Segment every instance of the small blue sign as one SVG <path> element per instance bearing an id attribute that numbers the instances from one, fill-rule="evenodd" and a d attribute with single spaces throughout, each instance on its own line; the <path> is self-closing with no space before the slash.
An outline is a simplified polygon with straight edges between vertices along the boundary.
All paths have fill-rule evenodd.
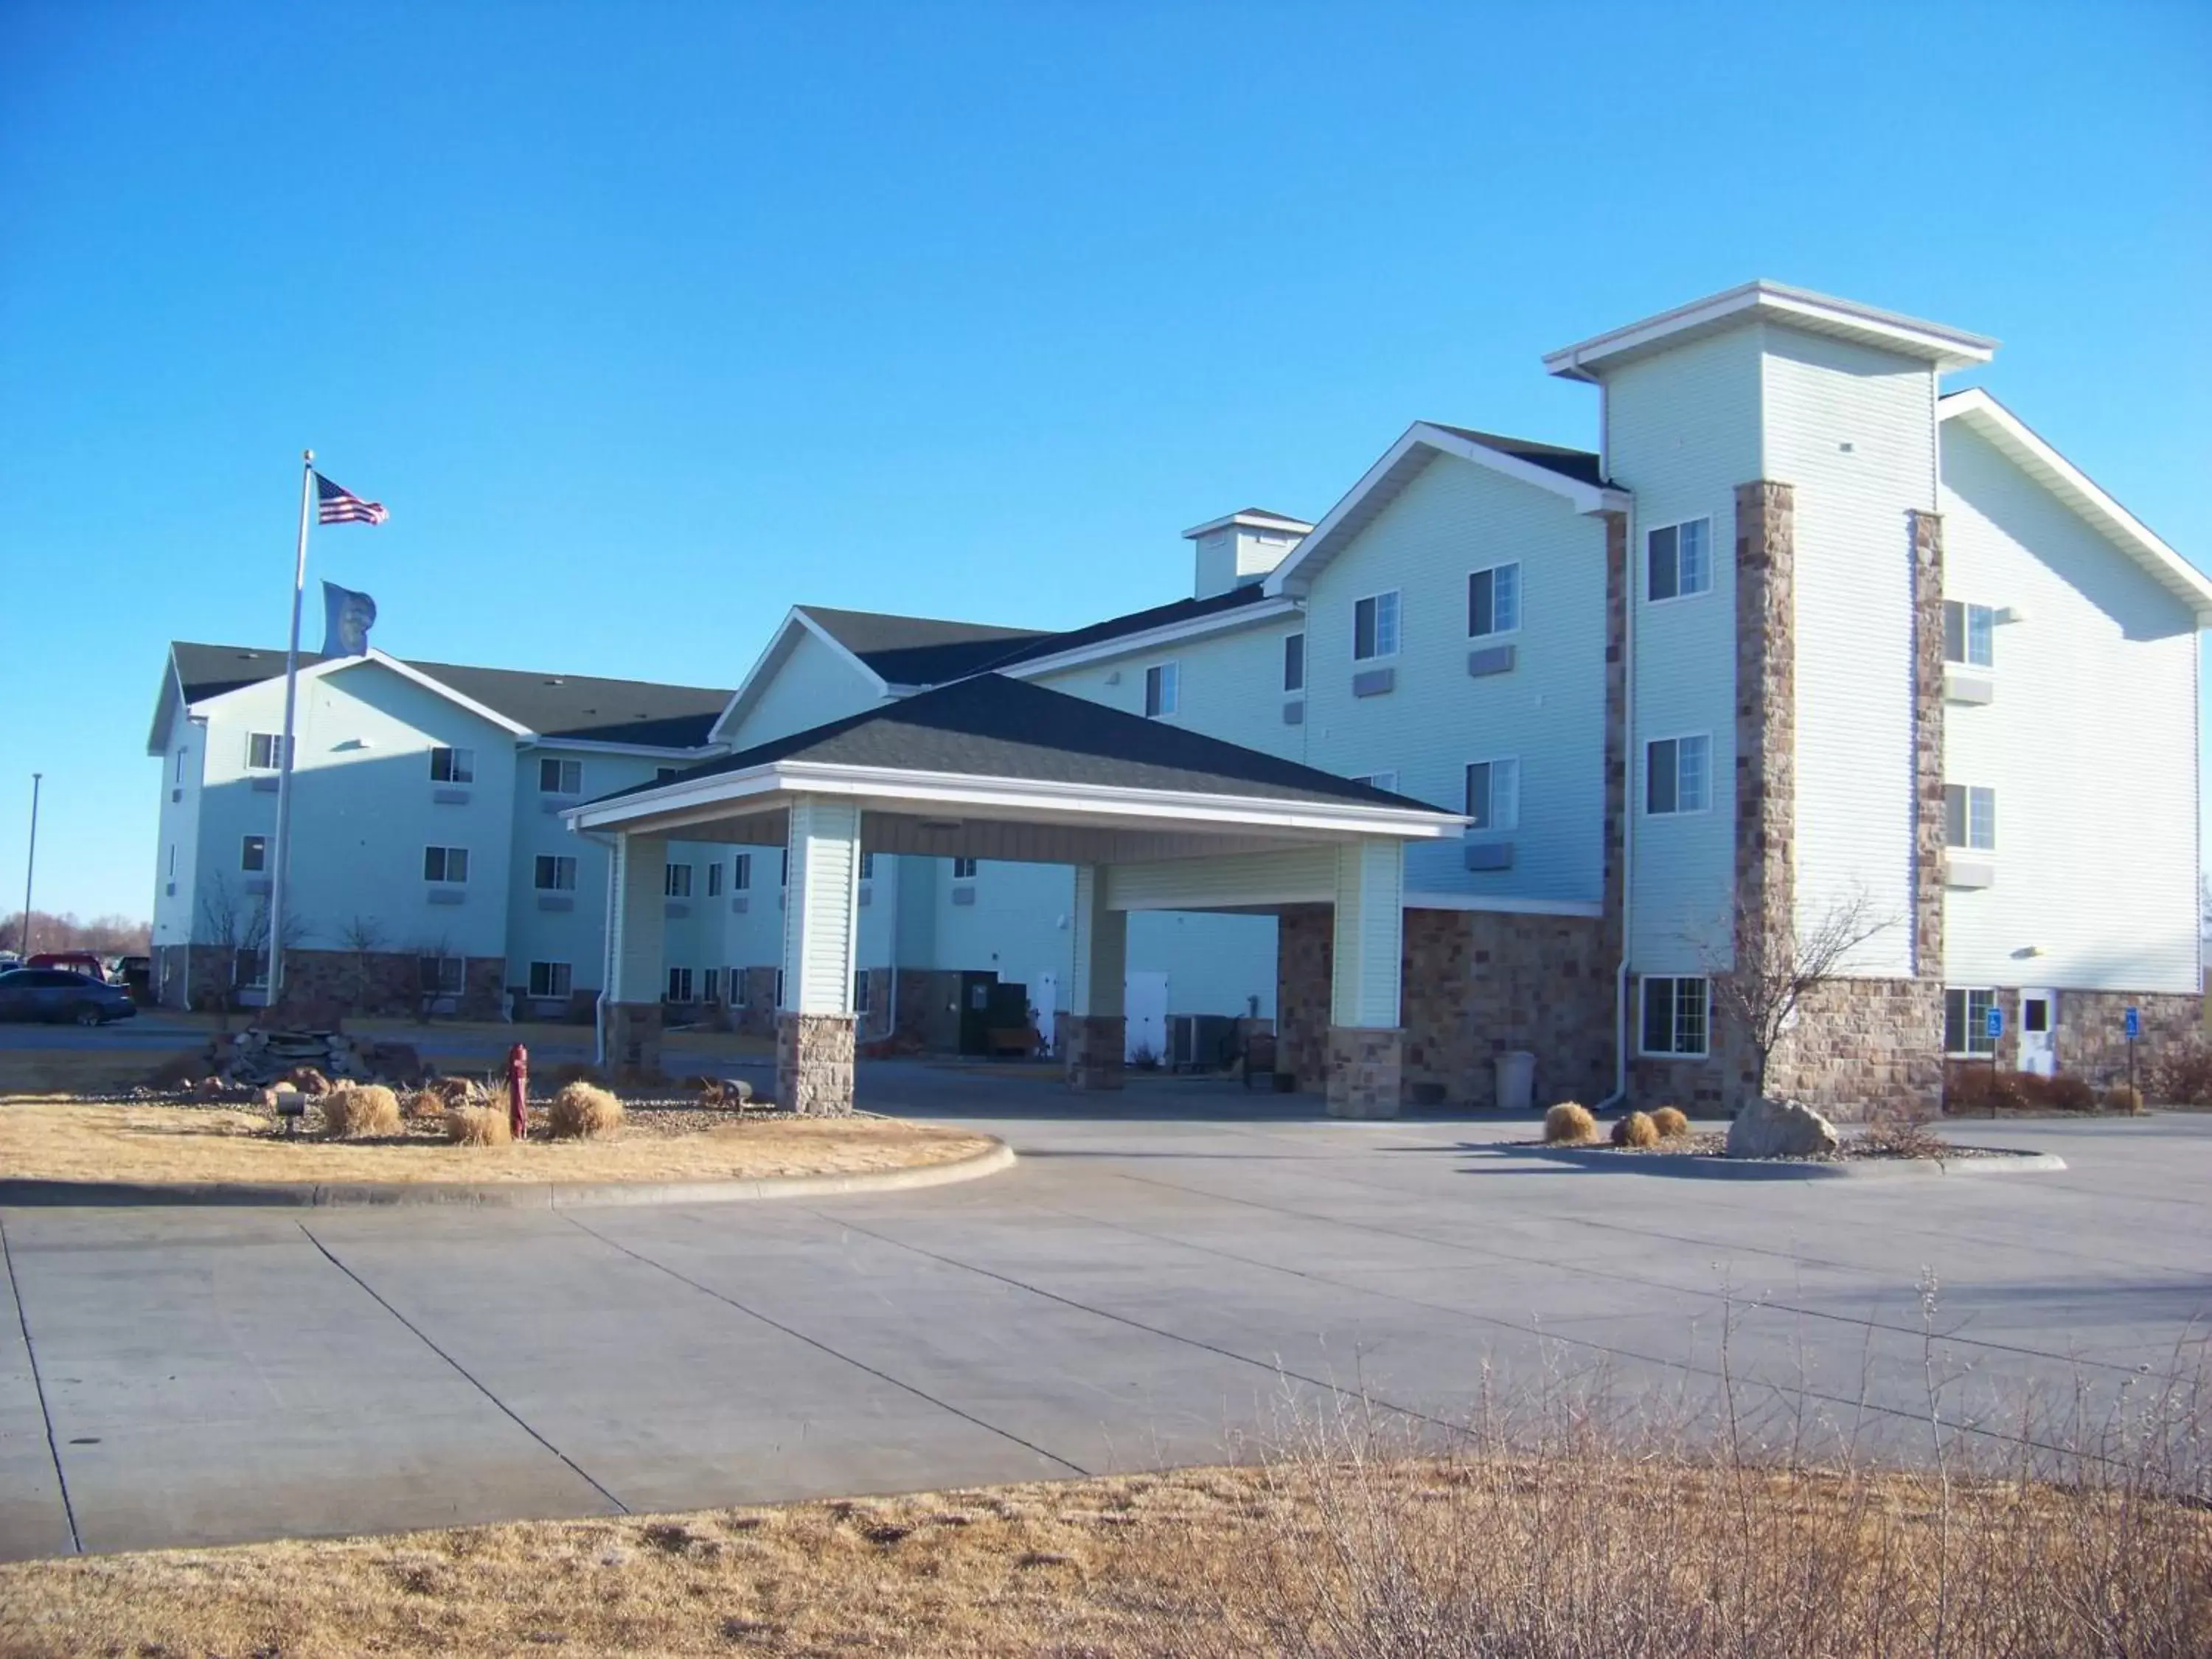
<path id="1" fill-rule="evenodd" d="M 2140 1012 L 2138 1007 L 2131 1006 L 2126 1008 L 2124 1015 L 2124 1033 L 2127 1039 L 2131 1042 L 2137 1040 L 2141 1034 Z"/>
<path id="2" fill-rule="evenodd" d="M 2002 1037 L 2004 1022 L 2002 1008 L 1991 1006 L 1986 1011 L 1985 1024 L 1986 1035 L 1991 1041 Z"/>

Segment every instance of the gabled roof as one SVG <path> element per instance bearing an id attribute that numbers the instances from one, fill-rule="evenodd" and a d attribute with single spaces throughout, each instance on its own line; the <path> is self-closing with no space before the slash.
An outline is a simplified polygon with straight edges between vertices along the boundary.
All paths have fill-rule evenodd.
<path id="1" fill-rule="evenodd" d="M 794 607 L 890 686 L 930 685 L 981 669 L 1024 642 L 1046 637 L 1037 630 L 804 605 Z"/>
<path id="2" fill-rule="evenodd" d="M 999 659 L 992 666 L 994 672 L 1010 672 L 1030 664 L 1124 640 L 1216 618 L 1236 619 L 1237 614 L 1266 603 L 1267 597 L 1255 580 L 1204 599 L 1183 599 L 1114 617 L 1085 627 L 1040 636 Z"/>
<path id="3" fill-rule="evenodd" d="M 1176 726 L 999 674 L 984 674 L 925 691 L 869 710 L 686 769 L 672 778 L 605 795 L 589 806 L 785 763 L 1144 791 L 1163 791 L 1437 812 L 1443 809 Z"/>
<path id="4" fill-rule="evenodd" d="M 1313 527 L 1310 522 L 1263 508 L 1248 507 L 1192 526 L 1181 533 L 1185 539 L 1194 539 L 1219 529 L 1237 526 L 1265 532 L 1302 535 Z"/>
<path id="5" fill-rule="evenodd" d="M 1547 355 L 1542 361 L 1548 373 L 1565 378 L 1594 382 L 1608 368 L 1714 332 L 1762 318 L 1924 361 L 1945 371 L 1987 362 L 1998 346 L 1996 340 L 1945 325 L 1788 285 L 1759 279 L 1620 327 Z"/>
<path id="6" fill-rule="evenodd" d="M 1560 496 L 1578 514 L 1626 508 L 1629 494 L 1603 480 L 1597 457 L 1587 452 L 1426 422 L 1415 422 L 1267 580 L 1267 594 L 1303 596 L 1325 566 L 1439 456 L 1452 456 Z"/>
<path id="7" fill-rule="evenodd" d="M 707 734 L 730 694 L 724 690 L 569 674 L 553 674 L 397 659 L 373 650 L 366 658 L 324 659 L 319 653 L 301 652 L 301 670 L 325 675 L 363 661 L 382 663 L 491 718 L 521 736 L 651 748 L 699 748 L 708 743 Z M 170 647 L 174 684 L 187 707 L 283 676 L 285 653 L 250 647 L 179 641 Z"/>
<path id="8" fill-rule="evenodd" d="M 2113 544 L 2131 557 L 2197 614 L 2199 626 L 2212 626 L 2212 581 L 1984 389 L 1972 387 L 1940 398 L 1936 413 L 1940 422 L 1956 421 L 1975 431 Z"/>

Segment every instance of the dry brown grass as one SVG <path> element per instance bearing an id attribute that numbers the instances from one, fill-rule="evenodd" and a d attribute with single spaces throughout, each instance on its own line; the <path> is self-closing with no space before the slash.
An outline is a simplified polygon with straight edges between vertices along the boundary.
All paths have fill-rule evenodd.
<path id="1" fill-rule="evenodd" d="M 1633 1111 L 1614 1121 L 1610 1138 L 1614 1146 L 1632 1148 L 1648 1148 L 1657 1145 L 1662 1138 L 1653 1117 L 1641 1111 Z"/>
<path id="2" fill-rule="evenodd" d="M 461 1105 L 448 1109 L 442 1120 L 447 1142 L 458 1147 L 498 1147 L 510 1146 L 514 1133 L 507 1109 L 480 1105 Z"/>
<path id="3" fill-rule="evenodd" d="M 613 1133 L 622 1125 L 624 1111 L 622 1101 L 609 1091 L 583 1081 L 572 1081 L 561 1088 L 550 1104 L 547 1115 L 549 1132 L 556 1139 L 596 1139 Z"/>
<path id="4" fill-rule="evenodd" d="M 1690 1121 L 1681 1110 L 1673 1105 L 1662 1105 L 1650 1115 L 1650 1121 L 1662 1139 L 1671 1139 L 1685 1137 L 1691 1133 Z"/>
<path id="5" fill-rule="evenodd" d="M 1541 1136 L 1546 1144 L 1577 1145 L 1589 1143 L 1596 1138 L 1596 1125 L 1593 1115 L 1578 1103 L 1569 1101 L 1555 1104 L 1546 1112 Z"/>
<path id="6" fill-rule="evenodd" d="M 16 1094 L 34 1096 L 117 1094 L 145 1083 L 150 1068 L 146 1050 L 136 1048 L 106 1049 L 10 1049 L 0 1046 L 0 1096 Z M 196 1081 L 213 1070 L 203 1058 L 191 1069 L 189 1080 Z M 0 1028 L 0 1045 L 7 1041 L 6 1028 Z"/>
<path id="7" fill-rule="evenodd" d="M 335 1138 L 354 1139 L 394 1135 L 402 1132 L 403 1121 L 396 1093 L 381 1085 L 342 1086 L 324 1097 L 319 1103 L 325 1135 Z"/>
<path id="8" fill-rule="evenodd" d="M 374 1142 L 289 1139 L 260 1110 L 11 1098 L 0 1102 L 0 1176 L 67 1182 L 524 1182 L 705 1181 L 859 1172 L 926 1166 L 975 1156 L 993 1144 L 983 1135 L 883 1118 L 820 1119 L 753 1118 L 686 1134 L 647 1134 L 631 1124 L 610 1139 L 554 1141 L 535 1136 L 525 1144 L 490 1147 L 453 1146 L 418 1127 L 403 1139 Z"/>

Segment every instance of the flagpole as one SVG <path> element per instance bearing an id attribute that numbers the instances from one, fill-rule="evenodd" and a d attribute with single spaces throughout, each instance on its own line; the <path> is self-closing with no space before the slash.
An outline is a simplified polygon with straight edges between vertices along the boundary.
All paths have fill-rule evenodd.
<path id="1" fill-rule="evenodd" d="M 275 855 L 269 913 L 268 963 L 265 1006 L 275 1007 L 281 999 L 288 875 L 297 670 L 307 552 L 313 492 L 313 451 L 303 451 L 303 470 L 289 635 L 286 666 L 285 696 L 280 761 Z"/>

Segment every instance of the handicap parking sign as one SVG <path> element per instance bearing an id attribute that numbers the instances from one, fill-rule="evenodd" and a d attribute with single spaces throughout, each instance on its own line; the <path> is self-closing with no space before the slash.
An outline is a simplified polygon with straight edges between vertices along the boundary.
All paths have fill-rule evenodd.
<path id="1" fill-rule="evenodd" d="M 2126 1008 L 2124 1015 L 2124 1033 L 2127 1039 L 2132 1042 L 2139 1038 L 2141 1024 L 2139 1007 L 2131 1006 Z"/>
<path id="2" fill-rule="evenodd" d="M 2002 1036 L 2003 1027 L 2003 1012 L 2000 1007 L 1991 1006 L 1986 1012 L 1985 1024 L 1986 1036 L 1992 1041 Z"/>

